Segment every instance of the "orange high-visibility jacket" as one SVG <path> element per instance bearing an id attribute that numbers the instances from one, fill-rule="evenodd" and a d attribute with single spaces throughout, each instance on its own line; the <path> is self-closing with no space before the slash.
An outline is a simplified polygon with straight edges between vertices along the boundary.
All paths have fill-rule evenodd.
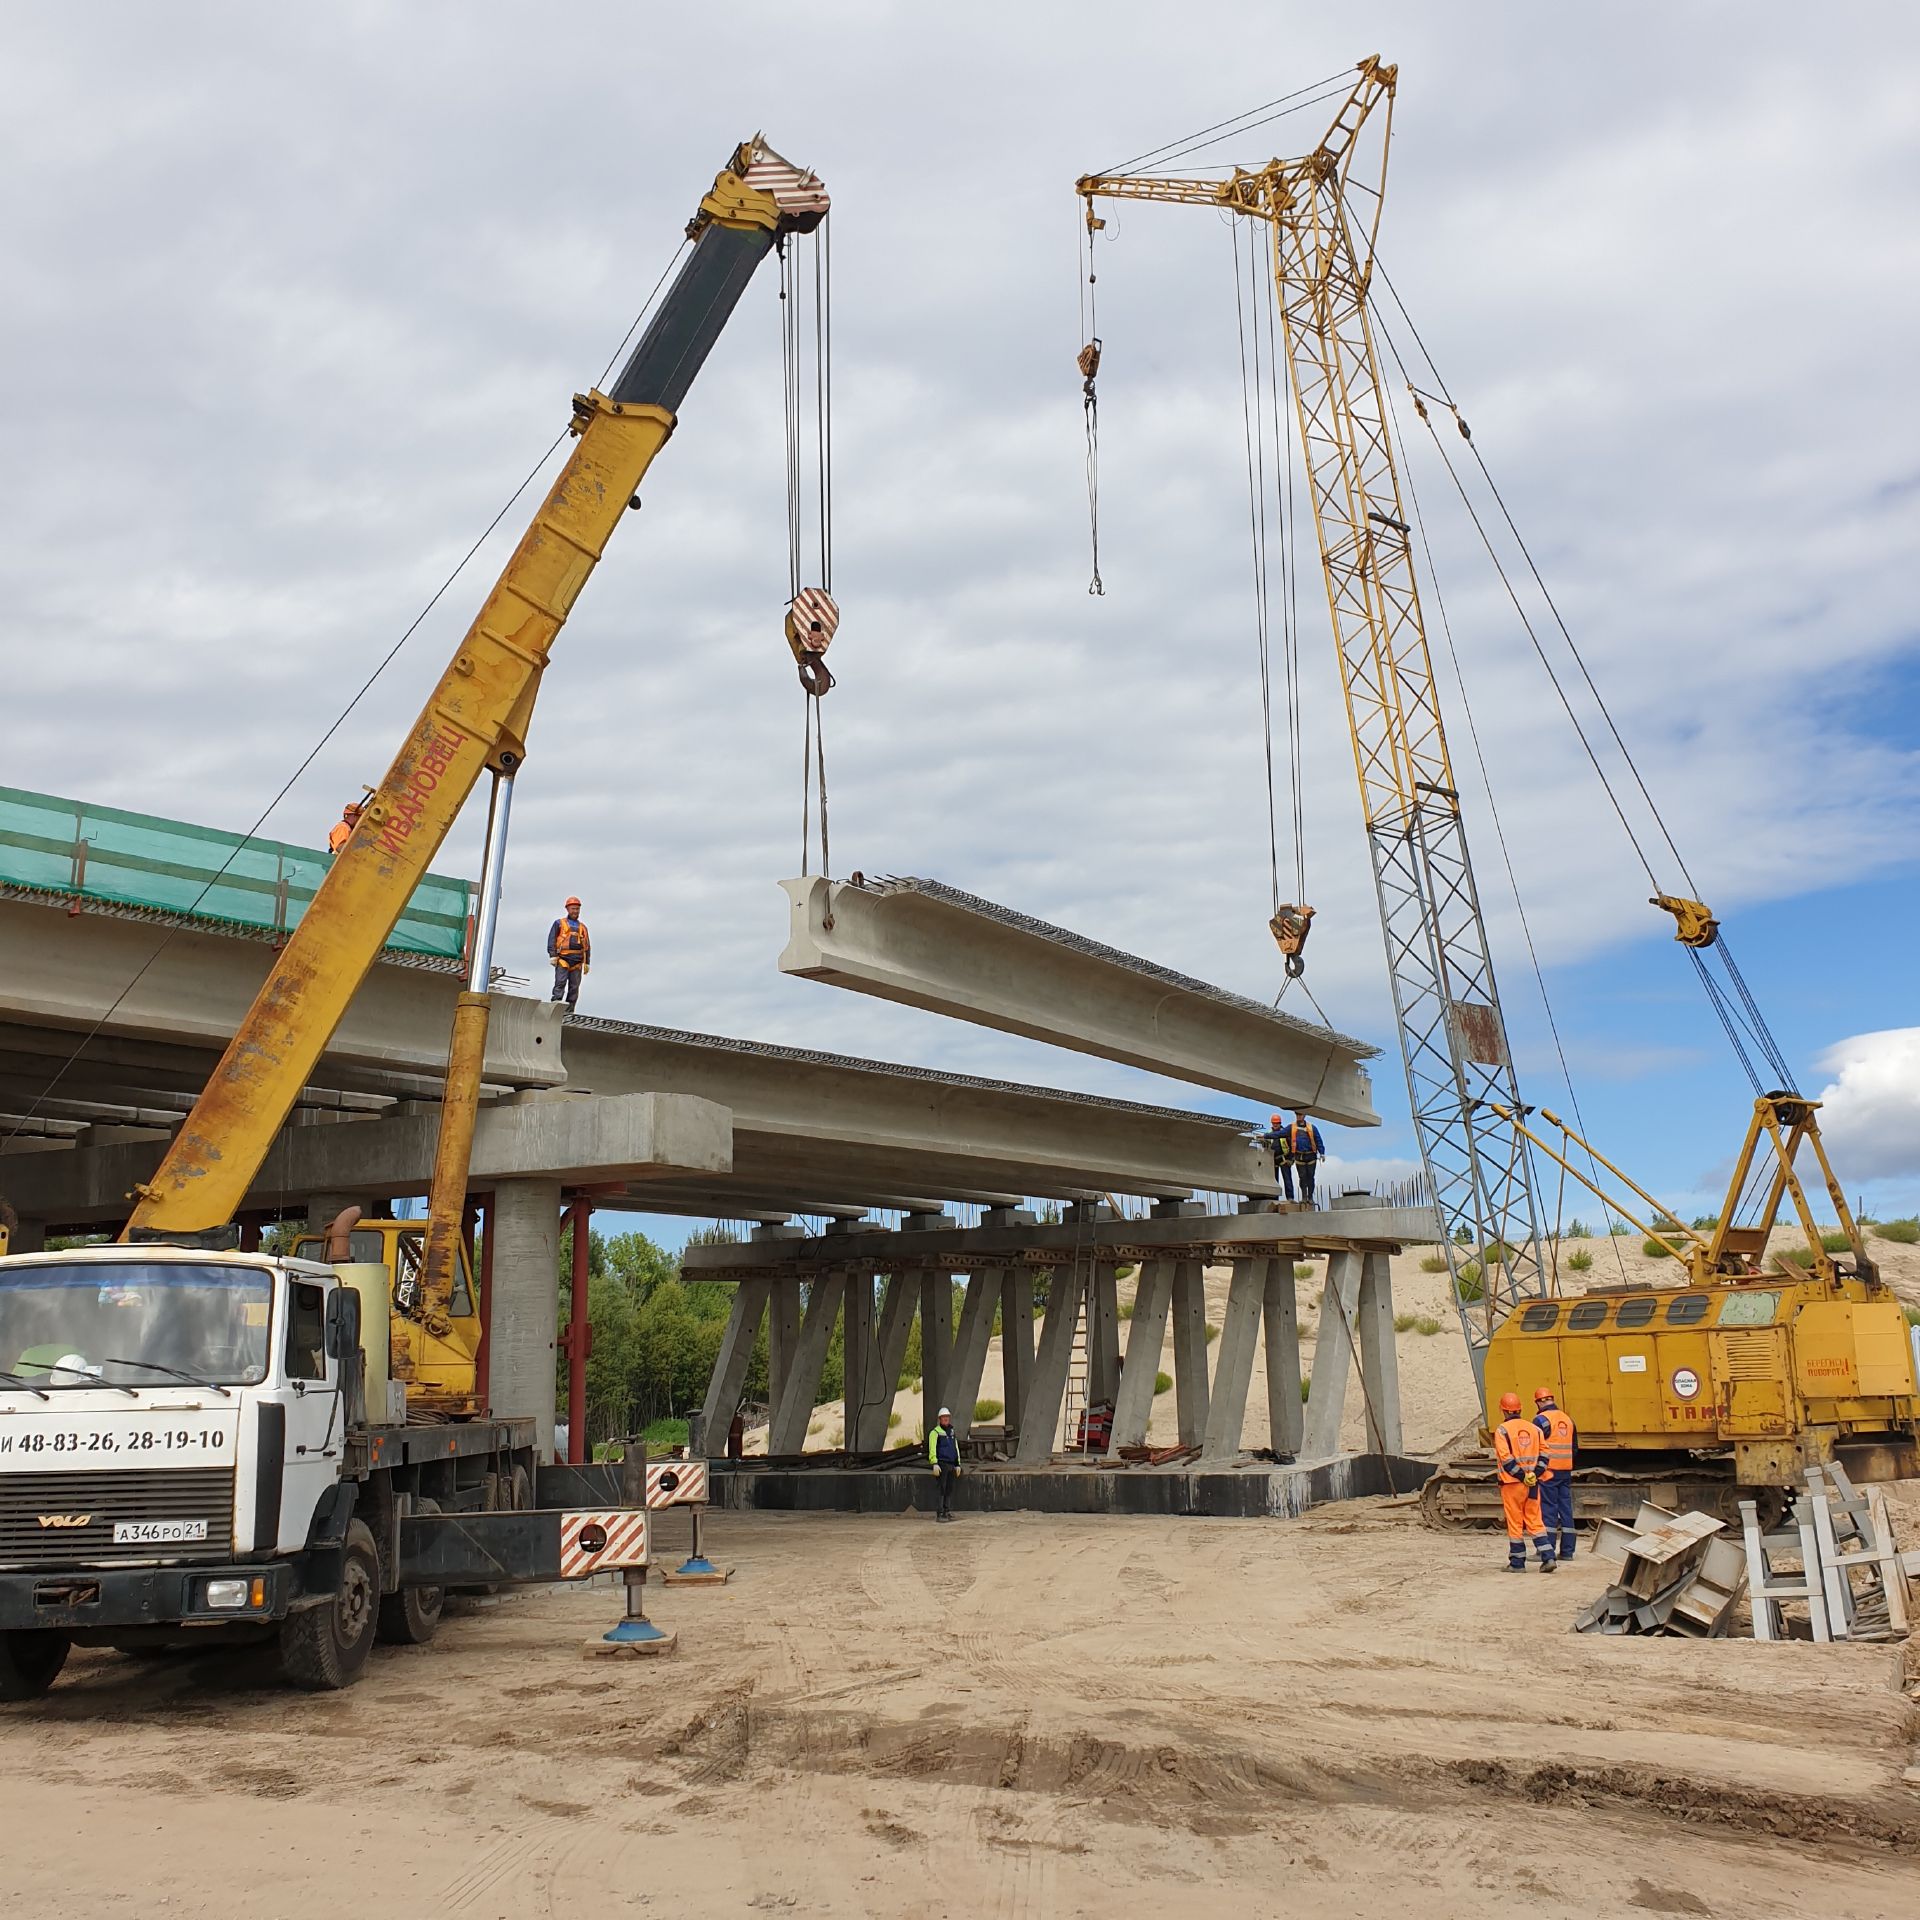
<path id="1" fill-rule="evenodd" d="M 1494 1447 L 1504 1477 L 1517 1480 L 1530 1471 L 1537 1472 L 1542 1464 L 1543 1440 L 1539 1430 L 1530 1420 L 1515 1414 L 1503 1420 L 1494 1432 Z"/>
<path id="2" fill-rule="evenodd" d="M 562 918 L 555 922 L 550 932 L 548 947 L 550 956 L 555 963 L 570 970 L 580 967 L 590 959 L 590 941 L 584 922 Z"/>
<path id="3" fill-rule="evenodd" d="M 1545 1466 L 1553 1472 L 1571 1472 L 1574 1463 L 1575 1429 L 1572 1418 L 1563 1410 L 1555 1406 L 1543 1409 L 1535 1416 L 1533 1424 L 1542 1436 Z"/>
<path id="4" fill-rule="evenodd" d="M 349 839 L 353 829 L 352 824 L 343 819 L 335 823 L 330 832 L 328 838 L 330 853 L 337 855 Z"/>

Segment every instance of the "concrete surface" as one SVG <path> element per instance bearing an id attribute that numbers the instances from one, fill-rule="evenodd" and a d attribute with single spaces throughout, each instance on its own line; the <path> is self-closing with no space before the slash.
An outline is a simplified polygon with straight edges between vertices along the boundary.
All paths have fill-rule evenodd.
<path id="1" fill-rule="evenodd" d="M 640 1094 L 601 1098 L 563 1094 L 538 1094 L 484 1108 L 476 1121 L 470 1180 L 476 1188 L 527 1176 L 585 1186 L 643 1184 L 652 1173 L 725 1175 L 732 1150 L 726 1109 L 688 1095 Z M 338 1126 L 292 1128 L 284 1132 L 247 1197 L 247 1208 L 274 1209 L 288 1196 L 351 1194 L 359 1201 L 426 1192 L 440 1123 L 437 1108 L 423 1112 Z M 20 1214 L 72 1226 L 108 1224 L 125 1219 L 128 1192 L 157 1166 L 165 1141 L 150 1140 L 9 1159 L 5 1177 L 7 1193 Z"/>

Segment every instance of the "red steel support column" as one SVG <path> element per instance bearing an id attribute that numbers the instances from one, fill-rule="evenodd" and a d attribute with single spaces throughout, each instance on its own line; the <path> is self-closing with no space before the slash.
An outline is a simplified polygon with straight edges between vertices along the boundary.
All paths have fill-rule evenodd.
<path id="1" fill-rule="evenodd" d="M 591 1343 L 588 1305 L 591 1199 L 579 1195 L 569 1206 L 569 1221 L 572 1238 L 570 1317 L 565 1341 L 568 1360 L 568 1461 L 574 1465 L 587 1459 L 586 1406 L 586 1364 Z"/>

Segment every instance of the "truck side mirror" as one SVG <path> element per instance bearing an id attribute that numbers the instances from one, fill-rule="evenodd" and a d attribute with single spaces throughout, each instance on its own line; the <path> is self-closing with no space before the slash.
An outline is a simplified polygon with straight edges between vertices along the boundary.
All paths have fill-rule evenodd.
<path id="1" fill-rule="evenodd" d="M 360 1295 L 351 1287 L 337 1286 L 329 1292 L 325 1315 L 325 1351 L 329 1357 L 338 1360 L 350 1359 L 360 1351 L 361 1317 Z"/>

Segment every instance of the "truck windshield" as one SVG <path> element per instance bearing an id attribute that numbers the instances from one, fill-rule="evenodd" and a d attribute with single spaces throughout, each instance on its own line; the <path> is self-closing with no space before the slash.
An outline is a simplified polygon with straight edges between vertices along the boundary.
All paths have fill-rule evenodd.
<path id="1" fill-rule="evenodd" d="M 271 1276 L 257 1267 L 118 1260 L 65 1265 L 0 1262 L 0 1369 L 43 1392 L 82 1391 L 92 1383 L 152 1389 L 164 1383 L 154 1368 L 170 1369 L 210 1383 L 253 1385 L 265 1377 L 268 1354 Z"/>

